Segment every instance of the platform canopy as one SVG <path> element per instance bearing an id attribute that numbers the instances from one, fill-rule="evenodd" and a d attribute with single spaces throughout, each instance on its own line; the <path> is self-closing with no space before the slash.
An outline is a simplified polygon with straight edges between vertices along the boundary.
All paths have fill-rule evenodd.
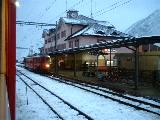
<path id="1" fill-rule="evenodd" d="M 148 36 L 146 37 L 141 37 L 137 38 L 133 37 L 129 38 L 121 38 L 114 40 L 103 42 L 95 43 L 97 44 L 86 45 L 82 47 L 77 47 L 66 49 L 54 51 L 55 52 L 48 54 L 50 55 L 65 54 L 80 52 L 85 51 L 97 50 L 108 49 L 114 48 L 127 47 L 127 48 L 130 47 L 137 47 L 141 45 L 145 45 L 149 44 L 160 43 L 160 36 Z"/>

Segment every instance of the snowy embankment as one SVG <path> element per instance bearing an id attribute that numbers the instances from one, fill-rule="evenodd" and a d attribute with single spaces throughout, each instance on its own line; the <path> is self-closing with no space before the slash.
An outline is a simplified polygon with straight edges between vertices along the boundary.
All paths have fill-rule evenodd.
<path id="1" fill-rule="evenodd" d="M 97 120 L 159 120 L 160 116 L 156 115 L 146 112 L 140 111 L 130 107 L 126 106 L 105 98 L 99 96 L 92 93 L 87 92 L 77 88 L 61 83 L 42 76 L 32 73 L 22 68 L 17 67 L 19 68 L 17 69 L 21 69 L 23 73 L 31 77 L 42 85 L 43 85 L 64 99 L 69 102 L 74 106 L 75 106 L 93 118 Z M 48 107 L 43 103 L 41 101 L 32 91 L 28 89 L 27 95 L 26 92 L 26 88 L 24 83 L 22 83 L 17 77 L 17 119 L 19 120 L 21 119 L 26 120 L 31 119 L 35 120 L 40 119 L 48 120 L 51 119 L 56 119 L 56 117 L 52 113 Z M 48 97 L 46 93 L 45 97 L 46 97 L 48 101 L 54 101 L 53 98 Z M 63 115 L 65 114 L 62 112 L 66 110 L 66 108 L 60 108 L 62 109 L 60 114 Z M 68 114 L 68 116 L 72 116 L 72 114 Z M 27 103 L 27 96 L 28 98 L 28 106 Z"/>

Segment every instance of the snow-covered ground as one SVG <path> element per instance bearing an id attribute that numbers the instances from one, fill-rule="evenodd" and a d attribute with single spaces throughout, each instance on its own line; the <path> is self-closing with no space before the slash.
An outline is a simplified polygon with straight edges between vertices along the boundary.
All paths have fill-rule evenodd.
<path id="1" fill-rule="evenodd" d="M 28 71 L 22 68 L 17 67 L 17 69 L 22 70 L 22 72 L 31 77 L 42 85 L 46 87 L 62 98 L 70 103 L 74 106 L 76 107 L 96 120 L 159 120 L 160 116 L 156 115 L 146 112 L 134 109 L 134 108 L 126 106 L 105 98 L 82 90 L 78 88 L 61 83 L 50 79 Z M 55 114 L 51 111 L 33 91 L 28 88 L 26 93 L 26 86 L 17 76 L 17 86 L 16 90 L 17 94 L 16 108 L 17 116 L 17 120 L 56 120 L 57 118 Z M 52 102 L 53 106 L 55 106 L 56 111 L 62 116 L 66 118 L 66 120 L 74 120 L 73 113 L 68 111 L 70 110 L 66 107 L 63 107 L 59 108 L 55 105 L 56 101 L 57 100 L 53 98 L 48 94 L 44 94 L 44 92 L 39 91 L 42 95 L 46 97 L 48 101 Z M 66 113 L 63 112 L 66 111 Z"/>

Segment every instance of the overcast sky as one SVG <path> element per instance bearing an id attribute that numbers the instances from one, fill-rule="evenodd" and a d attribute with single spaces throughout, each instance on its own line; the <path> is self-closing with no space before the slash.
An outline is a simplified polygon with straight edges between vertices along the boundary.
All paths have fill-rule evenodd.
<path id="1" fill-rule="evenodd" d="M 20 6 L 17 10 L 17 20 L 29 21 L 42 22 L 51 23 L 55 23 L 59 18 L 60 17 L 66 16 L 65 12 L 66 8 L 69 9 L 75 9 L 79 11 L 79 14 L 82 14 L 86 16 L 91 16 L 91 1 L 92 1 L 92 8 L 93 18 L 99 20 L 108 21 L 112 24 L 119 30 L 123 32 L 124 31 L 130 26 L 137 21 L 146 17 L 150 14 L 157 9 L 160 9 L 160 0 L 21 0 L 17 0 L 20 2 Z M 26 47 L 30 47 L 31 45 L 40 47 L 43 43 L 41 36 L 43 28 L 38 27 L 34 26 L 21 26 L 17 25 L 17 46 L 22 46 L 22 42 Z M 37 43 L 38 39 L 40 41 L 42 41 Z"/>

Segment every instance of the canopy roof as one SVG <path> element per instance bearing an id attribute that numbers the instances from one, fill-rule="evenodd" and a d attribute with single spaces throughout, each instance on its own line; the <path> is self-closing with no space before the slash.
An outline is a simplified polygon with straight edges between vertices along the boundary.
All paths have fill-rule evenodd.
<path id="1" fill-rule="evenodd" d="M 134 38 L 136 37 L 129 38 L 126 38 L 118 39 L 110 41 L 102 42 L 94 44 L 88 45 L 81 47 L 82 46 L 78 47 L 70 48 L 68 49 L 58 50 L 52 53 L 50 53 L 50 55 L 65 54 L 69 53 L 73 53 L 85 51 L 99 50 L 106 49 L 114 48 L 127 47 L 134 46 L 132 47 L 137 47 L 141 45 L 152 44 L 156 43 L 160 43 L 160 36 L 151 36 L 147 37 Z"/>

